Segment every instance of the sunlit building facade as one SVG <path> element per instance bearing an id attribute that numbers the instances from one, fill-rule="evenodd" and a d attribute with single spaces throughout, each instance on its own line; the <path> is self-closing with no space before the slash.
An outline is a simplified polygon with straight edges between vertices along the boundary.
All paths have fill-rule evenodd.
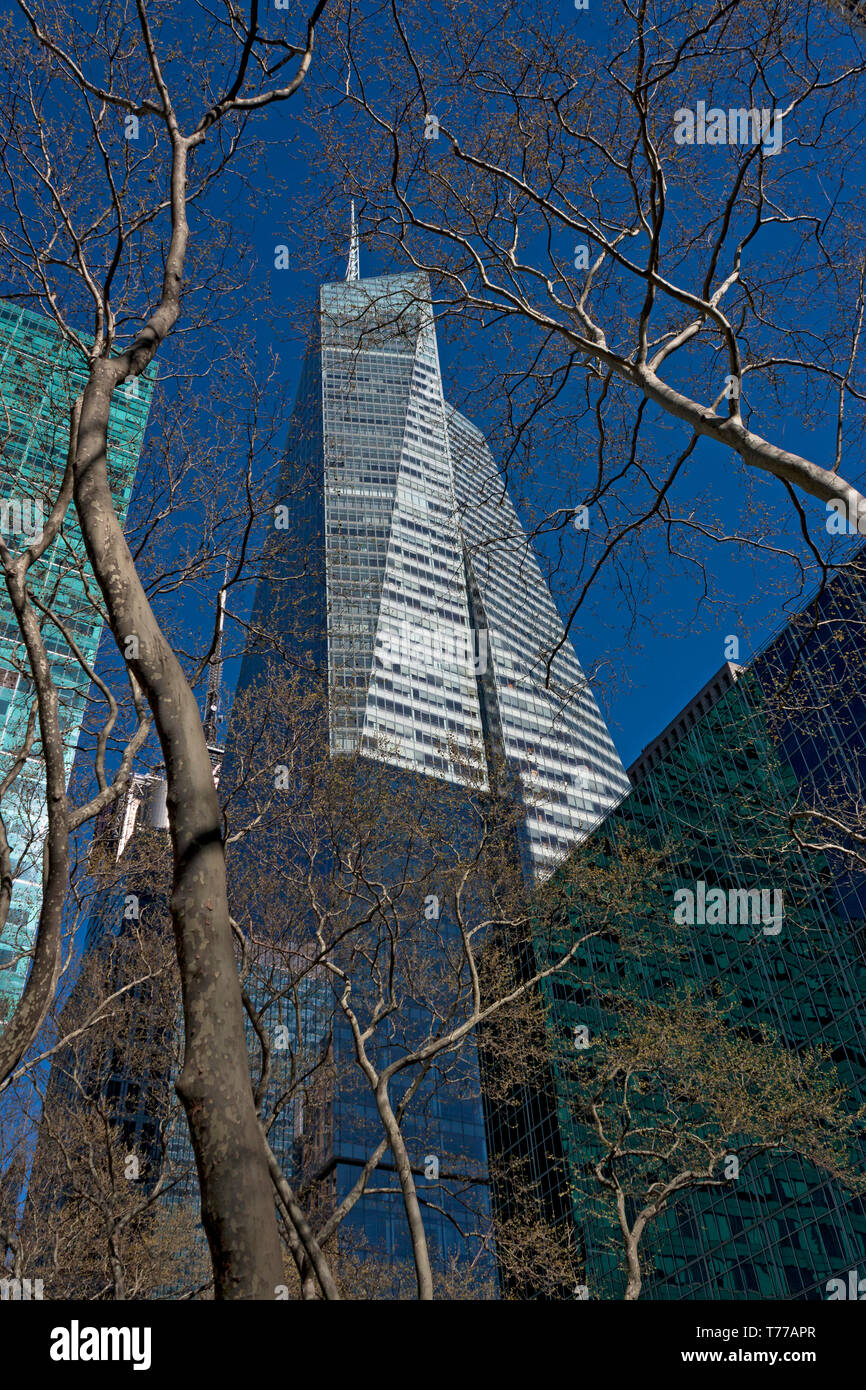
<path id="1" fill-rule="evenodd" d="M 412 787 L 438 785 L 460 821 L 460 792 L 507 796 L 523 808 L 515 855 L 528 886 L 538 882 L 628 786 L 626 775 L 482 433 L 445 401 L 428 278 L 416 273 L 360 279 L 354 252 L 346 280 L 323 284 L 297 395 L 264 579 L 258 589 L 238 690 L 248 690 L 279 662 L 308 663 L 326 683 L 330 756 L 357 755 L 394 768 L 394 791 L 412 797 Z M 439 1268 L 462 1258 L 497 1282 L 489 1246 L 481 1255 L 461 1233 L 470 1211 L 489 1218 L 487 1131 L 478 1058 L 473 1039 L 461 1050 L 459 1081 L 422 1093 L 418 1120 L 410 1113 L 404 1128 L 423 1196 L 428 1240 Z M 356 1070 L 348 1030 L 338 1017 L 334 1031 L 335 1090 L 311 1137 L 298 1133 L 299 1152 L 314 1158 L 311 1175 L 330 1184 L 330 1205 L 342 1200 L 382 1131 L 371 1097 L 353 1091 L 349 1079 Z M 386 1155 L 371 1194 L 356 1206 L 350 1222 L 374 1255 L 398 1263 L 410 1253 L 392 1159 Z M 427 1161 L 443 1156 L 441 1176 L 427 1186 Z M 468 1197 L 463 1207 L 444 1192 L 447 1177 Z M 232 728 L 228 728 L 227 765 L 232 763 Z M 417 1027 L 430 1022 L 419 1004 Z"/>
<path id="2" fill-rule="evenodd" d="M 411 274 L 325 284 L 321 291 L 317 329 L 304 365 L 287 452 L 286 495 L 275 516 L 294 570 L 306 580 L 305 604 L 294 622 L 306 648 L 328 667 L 332 752 L 368 752 L 399 767 L 459 784 L 488 779 L 488 761 L 502 759 L 526 810 L 523 851 L 528 879 L 541 878 L 629 786 L 623 767 L 483 434 L 444 401 L 428 278 Z M 277 593 L 265 582 L 256 605 L 260 629 L 280 607 Z"/>
<path id="3" fill-rule="evenodd" d="M 31 311 L 0 301 L 0 529 L 8 546 L 19 551 L 38 535 L 54 501 L 67 462 L 69 409 L 87 379 L 80 359 L 52 321 Z M 12 901 L 0 941 L 0 1022 L 13 1009 L 25 984 L 41 903 L 42 846 L 45 834 L 44 775 L 37 738 L 22 770 L 6 795 L 2 806 L 15 874 Z M 89 665 L 95 658 L 103 625 L 86 591 L 98 592 L 72 505 L 59 537 L 29 572 L 30 591 L 57 614 Z M 18 627 L 4 586 L 0 592 L 0 776 L 5 773 L 23 741 L 34 696 Z M 109 467 L 119 519 L 125 519 L 144 434 L 153 387 L 152 373 L 116 392 L 110 419 L 108 443 Z M 88 697 L 89 679 L 58 627 L 46 618 L 42 631 L 58 690 L 67 777 L 71 771 Z"/>

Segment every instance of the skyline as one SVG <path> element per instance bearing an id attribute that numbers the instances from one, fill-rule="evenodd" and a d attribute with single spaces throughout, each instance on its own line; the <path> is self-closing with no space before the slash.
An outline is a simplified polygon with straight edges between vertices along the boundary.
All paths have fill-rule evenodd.
<path id="1" fill-rule="evenodd" d="M 529 677 L 536 692 L 538 656 L 562 639 L 562 630 L 480 431 L 445 404 L 423 277 L 373 277 L 357 279 L 325 283 L 321 297 L 322 332 L 311 337 L 282 465 L 287 493 L 275 495 L 270 578 L 260 586 L 252 614 L 253 636 L 237 690 L 242 699 L 274 666 L 267 652 L 267 631 L 279 634 L 278 668 L 287 652 L 314 654 L 308 671 L 327 673 L 329 756 L 357 754 L 419 776 L 489 792 L 486 766 L 468 771 L 484 727 L 524 776 L 521 700 L 508 709 L 508 689 Z M 725 685 L 688 697 L 696 715 L 644 773 L 639 808 L 622 770 L 606 814 L 590 802 L 568 832 L 572 849 L 590 829 L 589 845 L 637 815 L 659 778 L 673 778 L 712 723 L 728 720 L 716 742 L 731 742 L 732 700 L 755 700 L 735 688 L 773 661 L 788 629 L 765 644 L 754 665 L 722 667 Z M 411 732 L 435 694 L 422 701 L 411 685 L 424 670 L 447 676 L 453 665 L 468 741 L 442 756 L 416 755 Z M 316 1163 L 335 1166 L 337 1201 L 352 1183 L 340 1173 L 361 1159 L 351 1104 L 343 1097 L 332 1149 L 322 1140 L 330 1121 L 316 1121 Z M 363 1200 L 350 1226 L 376 1250 L 401 1251 L 400 1225 L 381 1196 L 375 1204 Z M 530 883 L 547 877 L 544 816 L 533 830 L 534 802 L 528 798 L 523 868 Z M 125 893 L 137 883 L 126 875 L 88 929 L 91 951 L 118 927 Z M 304 1142 L 309 1118 L 280 1133 L 283 1164 L 300 1181 L 289 1154 Z M 408 725 L 388 713 L 387 694 L 399 676 L 407 677 Z M 183 1138 L 173 1140 L 173 1170 L 189 1169 L 193 1153 Z M 583 679 L 568 645 L 568 709 Z M 229 712 L 225 754 L 229 785 L 238 759 Z M 281 599 L 285 578 L 296 588 L 299 559 L 306 578 L 298 599 Z M 442 1152 L 447 1145 L 428 1128 L 415 1138 L 422 1148 Z M 461 1254 L 431 1222 L 429 1236 L 435 1248 Z M 589 1275 L 591 1287 L 617 1288 L 614 1271 Z M 455 1112 L 449 1123 L 481 1131 L 481 1118 Z M 563 771 L 579 766 L 570 750 L 548 785 L 562 785 Z M 470 623 L 482 621 L 485 640 L 466 641 Z M 719 751 L 706 775 L 725 783 Z M 553 1186 L 546 1159 L 537 1158 L 539 1181 Z M 484 1129 L 496 1135 L 500 1123 L 485 1105 Z M 436 508 L 454 531 L 426 525 Z M 585 730 L 593 724 L 593 708 L 577 704 Z M 350 1070 L 350 1039 L 343 1037 L 338 1054 Z M 417 548 L 423 534 L 436 538 L 423 556 Z M 768 997 L 756 1007 L 760 1019 L 775 1007 Z M 664 1256 L 674 1279 L 681 1277 L 675 1258 Z M 667 815 L 667 802 L 655 799 L 656 814 Z M 122 1121 L 140 1131 L 141 1114 Z M 534 1145 L 537 1120 L 525 1122 Z M 562 1006 L 562 990 L 552 1000 L 553 1013 Z M 351 566 L 354 552 L 360 557 L 360 577 Z M 729 1276 L 723 1263 L 714 1288 Z M 805 969 L 821 971 L 817 954 Z M 224 749 L 214 747 L 220 774 Z M 596 966 L 604 974 L 610 963 L 603 956 Z M 790 884 L 802 872 L 788 867 Z M 699 1242 L 691 1258 L 704 1259 Z M 356 246 L 348 264 L 358 267 Z M 475 725 L 465 711 L 478 709 Z"/>

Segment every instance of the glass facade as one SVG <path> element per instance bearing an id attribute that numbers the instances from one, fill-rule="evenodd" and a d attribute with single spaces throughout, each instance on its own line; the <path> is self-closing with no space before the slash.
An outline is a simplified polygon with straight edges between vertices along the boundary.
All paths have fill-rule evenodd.
<path id="1" fill-rule="evenodd" d="M 482 433 L 455 410 L 448 415 L 460 534 L 474 623 L 484 634 L 482 645 L 488 659 L 479 684 L 488 735 L 525 807 L 521 832 L 524 865 L 528 881 L 540 880 L 628 788 L 628 781 L 608 731 L 512 503 Z"/>
<path id="2" fill-rule="evenodd" d="M 21 550 L 41 531 L 55 497 L 67 460 L 69 409 L 87 379 L 80 360 L 54 324 L 37 313 L 0 301 L 0 528 L 8 545 Z M 0 1021 L 11 1012 L 24 987 L 41 904 L 42 844 L 45 836 L 44 777 L 36 741 L 33 752 L 4 800 L 3 813 L 16 873 L 11 905 L 0 941 Z M 72 506 L 59 537 L 28 573 L 31 592 L 57 613 L 90 664 L 94 661 L 103 625 L 85 593 L 97 590 Z M 33 695 L 17 624 L 4 585 L 0 602 L 0 776 L 4 775 L 23 739 Z M 153 385 L 152 374 L 115 393 L 108 438 L 110 476 L 121 522 L 125 517 L 144 434 Z M 46 619 L 42 630 L 59 696 L 67 773 L 71 772 L 90 683 L 58 628 Z"/>
<path id="3" fill-rule="evenodd" d="M 629 784 L 483 435 L 444 400 L 428 278 L 415 273 L 332 282 L 323 286 L 289 431 L 284 472 L 263 579 L 257 592 L 238 691 L 265 679 L 273 661 L 305 665 L 326 683 L 330 756 L 357 755 L 393 768 L 394 797 L 413 797 L 413 779 L 441 784 L 442 806 L 450 804 L 457 839 L 469 833 L 461 795 L 492 792 L 505 766 L 508 791 L 526 810 L 519 832 L 523 874 L 529 884 L 539 880 Z M 486 1116 L 475 1042 L 465 1048 L 446 1085 L 425 1084 L 406 1123 L 407 1142 L 420 1180 L 428 1239 L 439 1268 L 476 1250 L 463 1234 L 473 1212 L 488 1218 Z M 298 1148 L 305 1171 L 327 1187 L 330 1206 L 344 1196 L 383 1131 L 371 1097 L 355 1086 L 350 1032 L 337 1015 L 334 1027 L 335 1088 L 319 1114 L 307 1113 Z M 372 1192 L 359 1203 L 349 1220 L 367 1248 L 397 1265 L 409 1256 L 408 1236 L 392 1161 L 385 1157 Z M 430 1024 L 430 1008 L 406 1002 L 407 1027 L 421 1038 Z M 420 1178 L 430 1153 L 440 1158 L 441 1179 Z M 232 779 L 232 728 L 227 735 L 227 780 Z M 437 924 L 443 940 L 453 928 L 443 915 Z M 496 1285 L 491 1261 L 485 1253 L 482 1267 Z"/>
<path id="4" fill-rule="evenodd" d="M 331 704 L 333 752 L 375 752 L 400 766 L 464 783 L 481 756 L 482 727 L 443 396 L 429 294 L 421 276 L 396 276 L 325 285 L 321 291 L 323 427 L 329 682 L 337 697 Z"/>
<path id="5" fill-rule="evenodd" d="M 489 755 L 505 761 L 511 789 L 524 803 L 523 856 L 528 879 L 541 878 L 629 786 L 624 770 L 483 434 L 444 401 L 427 277 L 413 274 L 325 284 L 321 291 L 317 330 L 305 361 L 289 438 L 283 499 L 277 510 L 277 527 L 289 533 L 272 552 L 277 568 L 291 554 L 293 586 L 305 593 L 290 621 L 297 643 L 327 670 L 332 752 L 364 752 L 455 785 L 487 785 Z M 276 613 L 285 614 L 278 581 L 261 584 L 254 612 L 253 630 L 266 631 Z M 253 640 L 242 684 L 252 679 L 257 659 Z"/>
<path id="6" fill-rule="evenodd" d="M 565 1058 L 578 1024 L 597 1035 L 605 1026 L 605 1000 L 627 985 L 645 1000 L 658 1000 L 686 981 L 702 998 L 732 1000 L 730 1023 L 750 1037 L 768 1025 L 788 1049 L 823 1046 L 836 1065 L 853 1110 L 863 1102 L 866 1024 L 866 874 L 854 856 L 840 852 L 845 837 L 809 817 L 792 822 L 792 813 L 823 808 L 857 829 L 866 763 L 866 646 L 862 636 L 866 569 L 861 553 L 767 648 L 594 832 L 586 847 L 598 867 L 625 862 L 639 844 L 662 855 L 663 877 L 649 886 L 639 925 L 651 947 L 632 957 L 603 936 L 584 945 L 570 970 L 547 986 L 552 1055 Z M 801 1159 L 763 1160 L 748 1168 L 730 1187 L 681 1199 L 644 1236 L 645 1297 L 660 1299 L 827 1298 L 829 1281 L 866 1269 L 866 1202 Z M 573 1119 L 566 1063 L 554 1067 L 556 1113 L 566 1158 L 573 1219 L 585 1250 L 589 1297 L 622 1298 L 625 1277 L 615 1231 L 599 1217 L 586 1167 L 588 1132 Z M 673 927 L 675 895 L 686 887 L 698 897 L 720 887 L 726 904 L 725 921 Z M 592 926 L 575 893 L 567 929 Z M 544 959 L 548 946 L 540 931 L 537 950 Z"/>

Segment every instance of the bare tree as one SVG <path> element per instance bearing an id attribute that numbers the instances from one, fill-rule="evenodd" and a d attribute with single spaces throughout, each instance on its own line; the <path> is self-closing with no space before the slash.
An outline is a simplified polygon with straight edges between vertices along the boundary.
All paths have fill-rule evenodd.
<path id="1" fill-rule="evenodd" d="M 294 98 L 309 72 L 323 0 L 301 16 L 297 42 L 286 36 L 284 17 L 265 19 L 256 0 L 244 17 L 231 4 L 184 15 L 182 6 L 104 4 L 97 14 L 79 5 L 61 16 L 48 7 L 23 0 L 5 29 L 2 172 L 16 220 L 3 240 L 4 270 L 57 325 L 79 362 L 84 384 L 70 411 L 68 464 L 40 537 L 22 553 L 3 552 L 7 589 L 18 620 L 36 693 L 42 752 L 46 764 L 48 821 L 45 876 L 39 932 L 25 993 L 0 1038 L 0 1070 L 8 1075 L 33 1040 L 55 993 L 60 962 L 61 916 L 69 869 L 67 840 L 74 823 L 67 804 L 56 692 L 26 585 L 27 571 L 58 535 L 72 502 L 112 634 L 160 739 L 166 769 L 174 861 L 172 911 L 184 996 L 187 1052 L 178 1087 L 186 1106 L 200 1173 L 204 1221 L 212 1251 L 218 1297 L 273 1297 L 282 1269 L 266 1155 L 256 1123 L 246 1063 L 241 1005 L 227 907 L 219 809 L 196 700 L 179 659 L 160 627 L 123 534 L 108 470 L 112 403 L 123 385 L 145 374 L 182 314 L 188 280 L 205 271 L 206 252 L 193 259 L 188 208 L 201 203 L 248 156 L 247 127 L 258 113 Z M 124 789 L 126 768 L 112 787 L 104 786 L 91 813 Z M 140 155 L 135 140 L 145 124 L 148 149 Z M 180 58 L 193 33 L 197 59 Z M 78 327 L 86 313 L 93 328 Z"/>
<path id="2" fill-rule="evenodd" d="M 10 1215 L 15 1277 L 41 1280 L 43 1298 L 130 1299 L 182 1294 L 184 1276 L 190 1289 L 209 1285 L 209 1264 L 194 1246 L 195 1204 L 175 1200 L 186 1175 L 165 1161 L 174 1135 L 185 1119 L 171 1084 L 182 1055 L 182 1019 L 170 932 L 157 930 L 149 912 L 105 934 L 88 954 L 65 1003 L 51 1022 L 57 1041 L 51 1053 L 51 1070 L 35 1066 L 20 1073 L 6 1098 L 6 1113 L 31 1128 L 36 1140 L 22 1201 L 22 1177 L 11 1144 L 3 1155 L 2 1194 Z"/>
<path id="3" fill-rule="evenodd" d="M 474 328 L 473 385 L 465 392 L 498 427 L 503 462 L 515 484 L 531 478 L 526 501 L 539 533 L 560 537 L 560 572 L 569 585 L 572 621 L 594 582 L 628 554 L 617 585 L 623 602 L 636 604 L 654 569 L 681 561 L 702 592 L 714 544 L 771 562 L 784 556 L 820 571 L 818 549 L 845 550 L 841 537 L 866 531 L 861 483 L 863 250 L 860 237 L 861 143 L 855 127 L 864 74 L 863 49 L 825 3 L 763 5 L 731 0 L 706 7 L 612 3 L 586 35 L 587 16 L 536 12 L 534 7 L 429 10 L 398 0 L 374 18 L 352 12 L 342 29 L 352 82 L 334 70 L 330 105 L 319 114 L 336 179 L 358 199 L 364 243 L 395 265 L 429 272 L 441 315 L 459 333 L 464 361 Z M 735 525 L 718 503 L 726 473 L 743 489 Z M 374 32 L 381 59 L 372 74 L 365 49 Z M 797 452 L 792 437 L 814 444 L 814 453 Z"/>
<path id="4" fill-rule="evenodd" d="M 274 670 L 238 696 L 232 715 L 231 759 L 221 789 L 224 795 L 234 918 L 243 961 L 244 999 L 257 1037 L 256 1098 L 266 1132 L 283 1105 L 302 1100 L 301 1164 L 297 1177 L 273 1172 L 300 1278 L 307 1258 L 325 1297 L 335 1297 L 337 1280 L 324 1253 L 363 1198 L 384 1191 L 402 1205 L 419 1298 L 430 1299 L 444 1274 L 431 1257 L 426 1226 L 440 1216 L 460 1230 L 465 1249 L 488 1268 L 494 1252 L 508 1245 L 512 1279 L 546 1247 L 549 1258 L 562 1235 L 543 1219 L 529 1177 L 510 1174 L 509 1189 L 522 1206 L 523 1246 L 512 1216 L 510 1237 L 486 1197 L 486 1175 L 475 1154 L 452 1151 L 427 1116 L 437 1095 L 480 1102 L 479 1039 L 485 1054 L 485 1101 L 535 1072 L 528 1053 L 533 1028 L 537 1064 L 548 1055 L 537 1014 L 539 985 L 567 969 L 583 945 L 598 935 L 630 944 L 642 929 L 633 925 L 635 899 L 646 890 L 659 854 L 635 854 L 614 875 L 579 854 L 535 901 L 526 895 L 515 840 L 526 809 L 490 791 L 482 776 L 459 785 L 399 771 L 386 741 L 366 755 L 333 757 L 329 749 L 326 697 L 308 670 L 291 677 Z M 332 1108 L 338 1099 L 342 1122 L 369 1153 L 354 1184 L 339 1198 L 316 1174 L 329 1169 Z M 562 937 L 557 907 L 578 887 L 588 911 L 586 925 Z M 282 1094 L 267 1100 L 275 1058 L 290 1059 Z M 551 936 L 543 965 L 535 965 L 535 946 L 547 922 Z M 432 1147 L 436 1161 L 434 1188 L 424 1170 Z M 283 614 L 274 630 L 285 632 L 290 624 Z M 395 1175 L 382 1190 L 383 1170 Z"/>

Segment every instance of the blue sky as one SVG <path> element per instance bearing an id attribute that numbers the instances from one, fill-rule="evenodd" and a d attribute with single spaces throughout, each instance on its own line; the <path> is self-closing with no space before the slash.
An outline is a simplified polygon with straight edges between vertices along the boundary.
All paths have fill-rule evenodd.
<path id="1" fill-rule="evenodd" d="M 807 554 L 790 501 L 778 481 L 751 475 L 724 450 L 702 441 L 693 457 L 676 505 L 687 516 L 692 497 L 712 505 L 713 518 L 731 535 L 747 523 L 764 544 L 761 550 L 732 541 L 694 543 L 695 558 L 706 566 L 709 592 L 696 565 L 673 566 L 658 536 L 647 540 L 644 552 L 627 551 L 618 573 L 604 571 L 571 630 L 583 667 L 598 673 L 597 692 L 622 758 L 627 765 L 725 660 L 725 643 L 730 634 L 739 638 L 739 659 L 746 662 L 802 601 L 800 575 L 792 557 Z M 280 354 L 279 379 L 271 388 L 293 400 L 303 347 L 301 321 L 314 304 L 319 282 L 343 274 L 348 243 L 348 199 L 333 194 L 292 109 L 283 106 L 267 113 L 261 126 L 269 145 L 266 167 L 255 178 L 256 198 L 246 210 L 254 248 L 253 290 L 265 290 L 275 323 L 260 324 L 257 343 L 262 361 L 272 348 Z M 777 399 L 755 388 L 750 402 L 757 428 L 773 441 L 822 462 L 831 455 L 832 422 L 800 409 L 798 381 L 791 381 Z M 579 480 L 593 476 L 593 441 L 590 433 L 578 434 L 535 459 L 526 497 L 562 507 L 576 504 Z M 779 160 L 789 162 L 793 200 L 804 209 L 832 196 L 834 173 L 832 166 L 812 168 L 796 153 L 781 152 Z M 474 357 L 453 334 L 439 339 L 446 397 L 461 406 L 472 383 Z M 598 532 L 585 539 L 567 534 L 552 588 L 562 611 L 567 612 L 582 545 L 599 546 Z M 766 231 L 754 254 L 766 279 L 792 263 L 794 244 L 784 228 Z M 684 429 L 660 415 L 648 420 L 647 447 L 661 461 L 674 457 L 689 439 Z M 559 10 L 565 21 L 579 23 L 589 43 L 610 43 L 607 6 L 593 4 L 591 13 L 577 13 L 562 0 Z M 327 207 L 335 227 L 330 256 L 312 261 L 304 225 Z M 727 151 L 708 149 L 702 153 L 704 178 L 723 182 L 730 172 Z M 400 270 L 361 244 L 362 275 Z M 826 546 L 823 505 L 806 499 L 804 505 L 815 538 Z M 691 189 L 671 184 L 671 205 L 680 200 L 679 216 L 687 220 Z M 289 269 L 274 268 L 275 247 L 284 244 L 289 248 Z M 812 308 L 815 329 L 827 328 L 826 311 L 819 299 Z M 315 63 L 303 103 L 318 100 Z M 551 538 L 541 545 L 542 555 L 555 563 L 558 544 Z M 484 408 L 469 405 L 466 412 L 487 429 Z M 190 218 L 194 238 L 206 231 L 194 209 Z M 221 196 L 226 207 L 238 194 L 229 184 Z M 500 353 L 503 370 L 515 365 Z M 846 467 L 856 476 L 858 470 L 849 456 Z M 686 366 L 681 383 L 690 385 Z"/>

